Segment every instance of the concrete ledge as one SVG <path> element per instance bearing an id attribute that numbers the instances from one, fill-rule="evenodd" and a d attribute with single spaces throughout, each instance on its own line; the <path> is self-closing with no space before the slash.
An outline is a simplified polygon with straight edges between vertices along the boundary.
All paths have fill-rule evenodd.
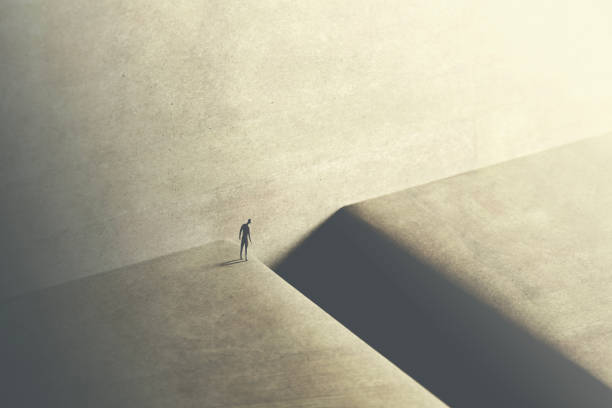
<path id="1" fill-rule="evenodd" d="M 276 269 L 283 277 L 448 404 L 457 407 L 491 406 L 500 407 L 607 407 L 612 406 L 612 283 L 609 272 L 612 266 L 612 188 L 610 184 L 612 137 L 601 137 L 421 186 L 348 207 L 335 214 Z"/>
<path id="2" fill-rule="evenodd" d="M 238 246 L 229 242 L 216 242 L 206 246 L 50 288 L 13 299 L 0 305 L 0 326 L 2 333 L 0 348 L 0 384 L 3 405 L 13 407 L 345 407 L 441 407 L 445 405 L 342 326 L 258 261 L 237 262 Z"/>

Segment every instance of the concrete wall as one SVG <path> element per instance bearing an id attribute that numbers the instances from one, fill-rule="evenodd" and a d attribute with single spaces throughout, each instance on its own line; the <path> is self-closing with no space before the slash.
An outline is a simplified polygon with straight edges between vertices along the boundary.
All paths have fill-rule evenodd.
<path id="1" fill-rule="evenodd" d="M 272 265 L 310 230 L 340 206 L 611 130 L 612 62 L 608 48 L 612 41 L 612 5 L 603 0 L 446 1 L 440 0 L 352 1 L 326 0 L 299 2 L 265 0 L 223 1 L 4 0 L 0 5 L 0 221 L 2 225 L 0 297 L 115 268 L 217 239 L 236 237 L 241 223 L 252 217 L 255 255 Z"/>

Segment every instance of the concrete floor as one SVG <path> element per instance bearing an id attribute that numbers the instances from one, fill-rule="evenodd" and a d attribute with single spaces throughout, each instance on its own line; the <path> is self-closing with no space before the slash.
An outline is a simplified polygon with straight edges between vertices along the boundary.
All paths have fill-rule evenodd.
<path id="1" fill-rule="evenodd" d="M 277 273 L 333 316 L 327 314 L 254 258 L 247 263 L 236 261 L 239 246 L 226 240 L 30 293 L 0 303 L 0 395 L 10 407 L 202 406 L 207 407 L 427 407 L 449 406 L 458 407 L 608 407 L 612 405 L 612 280 L 610 276 L 612 237 L 612 192 L 607 175 L 612 174 L 612 135 L 588 140 L 356 204 L 339 211 L 280 264 Z"/>
<path id="2" fill-rule="evenodd" d="M 220 241 L 205 246 L 31 293 L 3 303 L 0 307 L 0 405 L 10 407 L 307 407 L 441 407 L 445 405 L 255 259 L 246 262 L 237 262 L 238 248 L 233 242 Z"/>

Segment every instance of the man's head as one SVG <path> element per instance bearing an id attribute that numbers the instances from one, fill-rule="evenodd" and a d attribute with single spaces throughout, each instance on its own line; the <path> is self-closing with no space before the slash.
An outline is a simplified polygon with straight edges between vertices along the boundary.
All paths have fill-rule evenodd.
<path id="1" fill-rule="evenodd" d="M 251 219 L 248 219 L 247 224 L 250 224 L 251 223 Z"/>

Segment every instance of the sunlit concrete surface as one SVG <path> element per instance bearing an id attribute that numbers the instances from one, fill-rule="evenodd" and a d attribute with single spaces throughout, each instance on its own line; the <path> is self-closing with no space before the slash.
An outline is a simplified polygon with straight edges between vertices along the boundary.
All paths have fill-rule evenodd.
<path id="1" fill-rule="evenodd" d="M 348 207 L 342 213 L 345 237 L 358 244 L 358 253 L 365 253 L 379 269 L 371 271 L 381 279 L 388 279 L 403 290 L 407 299 L 444 332 L 469 340 L 475 349 L 474 354 L 525 381 L 536 372 L 521 371 L 522 364 L 534 364 L 542 394 L 573 390 L 581 406 L 609 406 L 612 402 L 612 250 L 612 159 L 612 135 L 576 143 L 557 149 L 431 183 Z M 559 357 L 538 352 L 547 349 L 555 351 L 580 367 L 564 378 Z M 597 395 L 607 397 L 607 404 L 591 401 L 580 380 L 570 381 L 578 376 L 593 386 Z M 546 346 L 541 347 L 525 335 L 522 330 Z"/>
<path id="2" fill-rule="evenodd" d="M 237 263 L 238 245 L 221 240 L 206 246 L 28 294 L 0 304 L 0 405 L 8 407 L 280 407 L 441 407 L 445 405 L 255 259 Z"/>
<path id="3" fill-rule="evenodd" d="M 612 56 L 610 52 L 612 7 L 608 0 L 465 0 L 315 0 L 300 2 L 272 0 L 184 0 L 176 2 L 139 0 L 1 0 L 0 5 L 0 197 L 0 298 L 131 264 L 224 238 L 234 238 L 245 219 L 253 218 L 254 253 L 273 266 L 311 230 L 342 206 L 612 130 Z"/>

